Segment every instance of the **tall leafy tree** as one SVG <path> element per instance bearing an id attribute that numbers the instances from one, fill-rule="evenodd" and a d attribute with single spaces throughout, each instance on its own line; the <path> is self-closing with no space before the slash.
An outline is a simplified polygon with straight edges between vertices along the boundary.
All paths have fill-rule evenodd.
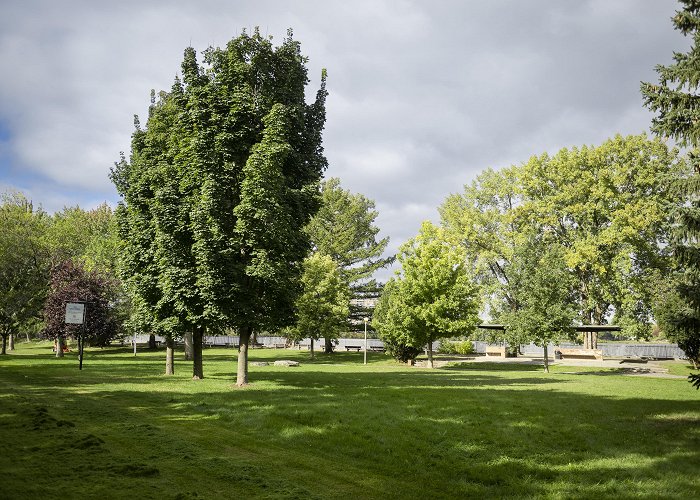
<path id="1" fill-rule="evenodd" d="M 311 220 L 305 229 L 310 238 L 315 252 L 319 254 L 328 256 L 335 262 L 352 293 L 353 298 L 346 327 L 351 330 L 363 324 L 362 318 L 372 316 L 372 308 L 364 305 L 379 297 L 381 288 L 377 282 L 371 278 L 374 272 L 394 262 L 394 256 L 383 256 L 389 241 L 388 237 L 378 239 L 379 228 L 375 222 L 378 215 L 373 201 L 360 194 L 355 194 L 342 188 L 339 179 L 331 178 L 321 183 L 321 205 L 319 211 Z M 325 337 L 325 351 L 331 353 L 333 337 Z"/>
<path id="2" fill-rule="evenodd" d="M 549 343 L 565 339 L 571 339 L 575 336 L 574 319 L 577 313 L 571 275 L 564 262 L 564 249 L 555 243 L 546 241 L 546 235 L 532 235 L 516 248 L 511 270 L 510 293 L 518 303 L 518 309 L 507 309 L 498 320 L 505 325 L 507 334 L 517 338 L 519 343 L 532 342 L 544 349 L 544 370 L 549 373 L 548 352 Z"/>
<path id="3" fill-rule="evenodd" d="M 1 354 L 6 354 L 8 340 L 19 333 L 21 328 L 26 328 L 41 317 L 41 310 L 48 288 L 49 253 L 45 239 L 48 217 L 43 211 L 34 209 L 32 203 L 20 193 L 8 193 L 2 195 L 0 207 L 0 335 L 2 339 L 2 347 Z"/>
<path id="4" fill-rule="evenodd" d="M 575 277 L 579 308 L 578 319 L 584 324 L 605 324 L 614 312 L 650 329 L 652 269 L 665 269 L 668 265 L 669 213 L 674 202 L 669 190 L 671 179 L 685 168 L 685 164 L 678 160 L 677 153 L 658 139 L 650 140 L 644 135 L 623 137 L 618 135 L 599 146 L 563 149 L 553 156 L 545 155 L 531 158 L 522 168 L 520 181 L 523 191 L 523 204 L 516 209 L 517 217 L 524 221 L 533 221 L 551 234 L 554 240 L 565 248 L 565 262 Z M 595 347 L 595 333 L 586 338 L 587 347 Z"/>
<path id="5" fill-rule="evenodd" d="M 297 317 L 296 324 L 292 330 L 296 339 L 311 338 L 311 350 L 313 358 L 313 340 L 335 338 L 344 326 L 349 313 L 350 291 L 344 278 L 334 261 L 329 256 L 315 253 L 304 260 L 304 272 L 302 278 L 303 292 L 296 301 Z"/>
<path id="6" fill-rule="evenodd" d="M 171 337 L 192 330 L 194 343 L 193 377 L 202 378 L 201 342 L 204 332 L 216 333 L 225 328 L 237 328 L 240 338 L 237 384 L 248 383 L 247 358 L 248 344 L 253 332 L 282 327 L 292 320 L 295 300 L 300 290 L 301 263 L 311 246 L 302 230 L 318 207 L 318 183 L 326 165 L 320 138 L 325 121 L 325 72 L 315 102 L 306 104 L 304 91 L 308 81 L 304 58 L 291 33 L 278 48 L 256 31 L 252 36 L 245 33 L 229 42 L 225 48 L 209 48 L 204 55 L 205 66 L 199 66 L 194 49 L 186 49 L 182 69 L 182 80 L 177 78 L 170 92 L 153 96 L 146 130 L 138 126 L 133 136 L 131 160 L 122 159 L 113 170 L 113 179 L 125 200 L 118 212 L 121 235 L 125 242 L 124 272 L 131 292 L 151 315 L 150 324 Z"/>
<path id="7" fill-rule="evenodd" d="M 677 291 L 669 295 L 668 308 L 673 312 L 670 318 L 667 314 L 665 322 L 671 333 L 689 347 L 700 344 L 700 246 L 698 242 L 700 238 L 700 95 L 698 91 L 700 84 L 700 3 L 696 0 L 680 0 L 682 7 L 673 18 L 674 28 L 692 39 L 692 46 L 687 53 L 676 52 L 673 57 L 674 63 L 655 67 L 659 77 L 659 84 L 641 83 L 641 90 L 645 105 L 656 114 L 652 121 L 652 131 L 663 137 L 672 137 L 680 145 L 689 148 L 687 157 L 692 170 L 689 175 L 681 176 L 676 185 L 683 202 L 676 212 L 678 225 L 672 248 L 678 264 L 679 277 Z"/>
<path id="8" fill-rule="evenodd" d="M 378 308 L 379 315 L 375 314 L 373 324 L 379 334 L 387 343 L 416 348 L 428 344 L 428 365 L 433 366 L 432 342 L 441 338 L 472 333 L 478 321 L 479 304 L 478 289 L 468 269 L 464 250 L 458 245 L 448 240 L 443 230 L 428 222 L 424 222 L 417 236 L 402 245 L 398 257 L 401 269 L 388 285 L 389 291 L 385 300 L 389 303 Z"/>
<path id="9" fill-rule="evenodd" d="M 458 241 L 465 251 L 467 260 L 475 275 L 475 279 L 480 285 L 484 306 L 489 316 L 495 320 L 501 313 L 516 311 L 519 307 L 518 300 L 513 294 L 515 289 L 512 285 L 511 267 L 514 254 L 522 238 L 521 233 L 529 228 L 529 222 L 517 218 L 515 209 L 522 204 L 522 188 L 518 180 L 519 172 L 518 167 L 511 167 L 498 170 L 486 169 L 469 185 L 464 187 L 463 193 L 450 195 L 439 208 L 442 226 L 454 241 Z"/>

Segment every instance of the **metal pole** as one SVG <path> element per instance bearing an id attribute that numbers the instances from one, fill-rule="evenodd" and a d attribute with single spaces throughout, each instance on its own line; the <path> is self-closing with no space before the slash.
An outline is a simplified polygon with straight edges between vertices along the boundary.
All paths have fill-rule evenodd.
<path id="1" fill-rule="evenodd" d="M 368 319 L 369 318 L 365 317 L 363 318 L 364 322 L 364 363 L 366 366 L 367 362 L 367 347 L 368 349 L 367 340 L 367 325 Z"/>
<path id="2" fill-rule="evenodd" d="M 84 337 L 85 326 L 84 321 L 81 327 L 81 331 L 78 337 L 79 362 L 79 370 L 82 370 L 83 359 Z"/>

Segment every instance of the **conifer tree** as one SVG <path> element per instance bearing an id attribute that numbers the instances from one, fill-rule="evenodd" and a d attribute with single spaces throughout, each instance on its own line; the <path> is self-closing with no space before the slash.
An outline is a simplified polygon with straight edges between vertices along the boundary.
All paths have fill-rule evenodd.
<path id="1" fill-rule="evenodd" d="M 311 240 L 314 252 L 330 257 L 336 264 L 343 279 L 347 284 L 352 297 L 346 328 L 350 330 L 362 328 L 363 323 L 362 318 L 372 316 L 373 308 L 367 304 L 379 297 L 382 288 L 372 277 L 375 271 L 385 267 L 394 261 L 394 256 L 382 257 L 389 241 L 388 237 L 378 239 L 379 227 L 374 223 L 378 215 L 374 202 L 361 194 L 356 194 L 342 188 L 339 178 L 331 178 L 321 183 L 321 206 L 318 212 L 311 220 L 305 229 Z M 332 353 L 334 337 L 325 337 L 325 352 Z"/>
<path id="2" fill-rule="evenodd" d="M 681 275 L 677 291 L 679 297 L 686 305 L 674 303 L 672 309 L 675 313 L 673 318 L 668 318 L 678 341 L 691 346 L 700 345 L 700 243 L 700 152 L 700 33 L 700 0 L 679 0 L 683 7 L 673 18 L 674 28 L 692 39 L 692 45 L 687 53 L 676 52 L 673 57 L 674 62 L 668 65 L 659 65 L 655 68 L 659 76 L 658 84 L 642 83 L 641 90 L 645 105 L 656 114 L 652 122 L 652 130 L 658 135 L 675 139 L 679 145 L 689 148 L 688 157 L 692 172 L 678 180 L 677 187 L 682 199 L 677 212 L 677 233 L 672 245 Z M 698 352 L 694 356 L 697 362 Z"/>

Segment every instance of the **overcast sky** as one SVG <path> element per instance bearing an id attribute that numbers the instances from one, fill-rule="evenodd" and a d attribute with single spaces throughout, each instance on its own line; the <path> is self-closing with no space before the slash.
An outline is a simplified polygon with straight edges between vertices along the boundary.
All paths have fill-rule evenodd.
<path id="1" fill-rule="evenodd" d="M 259 25 L 261 32 L 281 42 L 290 26 L 309 59 L 309 97 L 317 91 L 322 67 L 328 69 L 327 123 L 323 139 L 330 166 L 326 175 L 339 177 L 344 187 L 376 200 L 382 236 L 391 236 L 391 250 L 416 233 L 423 219 L 437 220 L 437 208 L 449 193 L 458 192 L 486 167 L 498 168 L 526 161 L 531 155 L 582 144 L 599 144 L 616 133 L 635 134 L 648 130 L 651 116 L 642 106 L 638 83 L 657 80 L 654 65 L 670 63 L 673 51 L 685 51 L 690 42 L 674 30 L 670 19 L 679 6 L 673 0 L 485 0 L 247 1 L 61 1 L 3 0 L 0 9 L 0 190 L 19 189 L 50 212 L 72 204 L 89 209 L 105 201 L 115 206 L 119 198 L 107 175 L 120 150 L 128 153 L 134 113 L 145 117 L 151 89 L 169 89 L 180 65 L 184 48 L 190 45 L 200 52 L 210 46 L 222 46 L 242 31 Z"/>

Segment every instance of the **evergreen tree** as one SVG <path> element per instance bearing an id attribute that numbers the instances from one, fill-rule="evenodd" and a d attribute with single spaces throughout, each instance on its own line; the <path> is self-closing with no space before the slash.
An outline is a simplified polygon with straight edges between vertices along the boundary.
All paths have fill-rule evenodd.
<path id="1" fill-rule="evenodd" d="M 672 248 L 677 261 L 680 275 L 677 294 L 667 305 L 674 315 L 664 322 L 670 326 L 671 335 L 688 346 L 700 346 L 700 95 L 698 91 L 700 84 L 700 3 L 696 0 L 681 0 L 682 8 L 673 18 L 674 27 L 684 35 L 692 38 L 692 45 L 687 53 L 676 52 L 673 57 L 674 62 L 668 65 L 659 65 L 655 68 L 659 76 L 658 84 L 642 83 L 641 90 L 645 105 L 656 114 L 652 121 L 652 130 L 660 136 L 673 138 L 682 146 L 689 148 L 688 157 L 692 172 L 680 178 L 676 185 L 682 199 L 677 210 L 677 228 Z"/>
<path id="2" fill-rule="evenodd" d="M 339 179 L 331 178 L 321 183 L 321 206 L 318 212 L 311 220 L 305 229 L 310 238 L 315 252 L 330 257 L 337 265 L 352 294 L 349 314 L 345 325 L 348 330 L 359 331 L 363 325 L 362 317 L 372 317 L 373 309 L 371 302 L 379 297 L 381 286 L 372 277 L 374 272 L 394 262 L 394 256 L 382 257 L 389 241 L 388 237 L 377 240 L 379 229 L 375 223 L 378 214 L 373 201 L 360 194 L 354 194 L 342 188 Z M 332 337 L 325 337 L 325 352 L 332 352 Z"/>

